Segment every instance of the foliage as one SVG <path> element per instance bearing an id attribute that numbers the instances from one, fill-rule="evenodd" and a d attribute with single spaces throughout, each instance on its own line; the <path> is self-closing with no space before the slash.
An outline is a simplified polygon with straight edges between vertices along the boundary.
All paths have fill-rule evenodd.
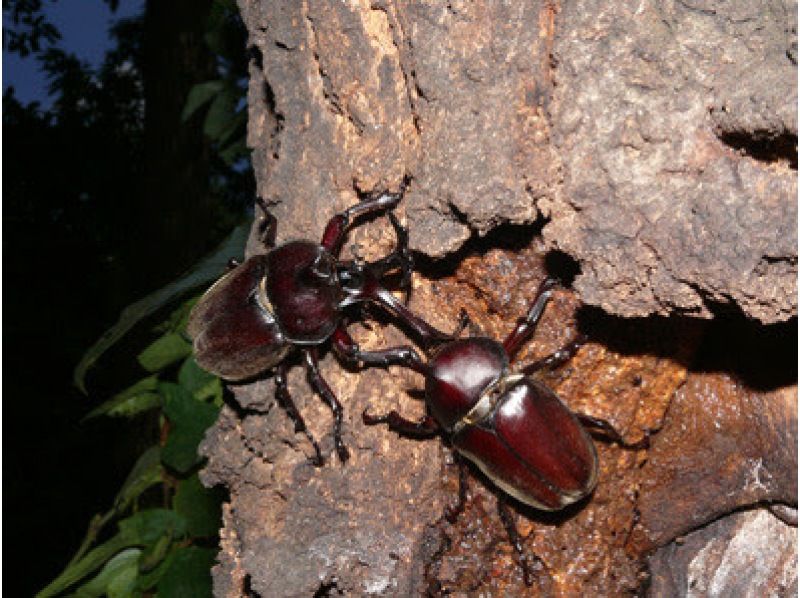
<path id="1" fill-rule="evenodd" d="M 246 140 L 246 129 L 247 117 L 245 100 L 247 69 L 246 54 L 242 51 L 246 43 L 246 31 L 239 17 L 234 0 L 215 0 L 209 18 L 205 40 L 210 49 L 219 57 L 219 78 L 197 84 L 190 91 L 182 116 L 185 122 L 201 109 L 205 109 L 204 132 L 215 145 L 218 154 L 225 164 L 232 166 L 247 155 Z"/>
<path id="2" fill-rule="evenodd" d="M 42 12 L 42 0 L 3 0 L 3 10 L 9 17 L 14 27 L 3 27 L 3 47 L 10 52 L 17 52 L 23 57 L 40 51 L 45 44 L 51 45 L 61 38 L 59 31 L 50 23 L 46 19 Z"/>
<path id="3" fill-rule="evenodd" d="M 160 597 L 211 595 L 210 569 L 215 555 L 220 518 L 221 492 L 201 486 L 197 471 L 201 461 L 197 450 L 206 430 L 216 418 L 222 402 L 222 387 L 219 379 L 199 368 L 191 354 L 191 344 L 185 335 L 186 319 L 195 299 L 191 299 L 173 313 L 160 336 L 139 354 L 139 360 L 151 373 L 102 404 L 86 417 L 100 416 L 132 418 L 154 410 L 160 413 L 162 441 L 148 449 L 140 456 L 108 511 L 95 517 L 80 548 L 62 573 L 36 596 L 40 598 L 60 595 L 68 591 L 79 597 L 114 596 L 139 596 L 155 590 Z M 113 522 L 116 532 L 106 530 Z"/>
<path id="4" fill-rule="evenodd" d="M 73 381 L 85 393 L 85 379 L 88 369 L 111 347 L 116 343 L 132 328 L 144 318 L 174 301 L 184 293 L 207 283 L 218 277 L 232 257 L 242 257 L 250 225 L 243 224 L 236 227 L 231 233 L 213 253 L 202 260 L 178 279 L 125 308 L 122 312 L 117 323 L 105 332 L 84 354 L 74 372 Z M 162 354 L 154 349 L 142 356 L 142 364 L 146 369 Z M 161 343 L 169 342 L 168 338 Z"/>
<path id="5" fill-rule="evenodd" d="M 39 103 L 21 104 L 10 86 L 2 95 L 6 177 L 4 184 L 4 246 L 21 259 L 10 260 L 6 272 L 18 290 L 8 300 L 9 318 L 4 339 L 11 339 L 19 354 L 30 345 L 38 351 L 26 361 L 50 364 L 77 360 L 75 352 L 89 343 L 97 322 L 108 321 L 151 281 L 142 263 L 142 235 L 131 209 L 141 203 L 145 133 L 143 71 L 144 18 L 120 20 L 111 30 L 114 46 L 96 69 L 57 45 L 61 34 L 46 18 L 42 0 L 2 0 L 7 27 L 3 31 L 4 50 L 35 59 L 46 75 L 53 106 L 45 111 Z M 148 374 L 94 409 L 86 418 L 152 418 L 161 421 L 162 438 L 141 454 L 110 508 L 92 519 L 83 543 L 64 571 L 39 594 L 46 597 L 68 593 L 78 596 L 210 595 L 210 569 L 216 549 L 221 494 L 203 488 L 197 476 L 200 462 L 196 447 L 218 412 L 222 391 L 220 381 L 198 369 L 183 331 L 189 304 L 184 304 L 162 331 L 161 337 L 139 354 L 139 362 Z M 215 145 L 210 185 L 222 213 L 235 216 L 217 218 L 218 234 L 252 200 L 253 183 L 245 147 L 246 35 L 232 0 L 214 0 L 205 40 L 215 53 L 222 86 L 190 112 L 205 112 L 204 129 Z M 87 368 L 137 322 L 218 275 L 228 258 L 241 254 L 248 227 L 239 226 L 220 250 L 177 281 L 125 309 L 119 323 L 98 341 L 75 372 L 81 384 Z M 106 369 L 128 375 L 118 359 Z M 118 0 L 102 0 L 114 10 Z"/>

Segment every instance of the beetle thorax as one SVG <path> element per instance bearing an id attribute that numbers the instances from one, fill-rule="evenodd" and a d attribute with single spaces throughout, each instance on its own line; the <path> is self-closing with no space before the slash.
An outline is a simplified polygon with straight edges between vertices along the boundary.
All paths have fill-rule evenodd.
<path id="1" fill-rule="evenodd" d="M 487 417 L 496 407 L 499 400 L 505 395 L 508 390 L 525 377 L 521 374 L 517 373 L 502 376 L 487 386 L 482 394 L 471 410 L 453 426 L 453 434 L 457 433 L 463 427 L 469 425 L 475 425 L 479 422 Z"/>
<path id="2" fill-rule="evenodd" d="M 431 413 L 444 428 L 449 431 L 479 404 L 487 389 L 504 377 L 508 371 L 508 359 L 502 345 L 493 340 L 481 336 L 453 341 L 442 347 L 430 361 L 430 371 L 426 378 L 426 396 Z"/>
<path id="3" fill-rule="evenodd" d="M 272 250 L 268 255 L 268 267 L 266 285 L 267 296 L 282 331 L 288 340 L 295 344 L 306 345 L 320 344 L 330 336 L 335 328 L 339 318 L 338 309 L 339 292 L 335 269 L 335 258 L 321 246 L 307 241 L 292 241 Z"/>

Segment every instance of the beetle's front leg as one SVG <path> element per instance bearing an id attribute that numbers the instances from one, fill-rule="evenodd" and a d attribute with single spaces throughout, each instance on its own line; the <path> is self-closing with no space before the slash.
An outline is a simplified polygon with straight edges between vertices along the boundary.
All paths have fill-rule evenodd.
<path id="1" fill-rule="evenodd" d="M 319 370 L 317 348 L 312 347 L 304 351 L 305 354 L 307 373 L 309 381 L 312 387 L 323 399 L 327 403 L 331 409 L 334 417 L 334 442 L 337 453 L 341 462 L 346 462 L 349 458 L 349 453 L 342 439 L 343 408 L 333 392 L 322 376 Z"/>
<path id="2" fill-rule="evenodd" d="M 266 201 L 260 197 L 256 196 L 256 201 L 261 209 L 263 215 L 260 223 L 259 224 L 259 234 L 260 240 L 266 247 L 271 248 L 275 246 L 276 235 L 277 233 L 277 220 L 273 214 L 268 209 Z"/>
<path id="3" fill-rule="evenodd" d="M 372 197 L 350 207 L 333 217 L 327 224 L 322 238 L 321 245 L 334 255 L 338 256 L 346 232 L 353 220 L 364 214 L 393 208 L 398 204 L 404 193 L 406 183 L 405 179 L 398 193 L 384 193 Z"/>
<path id="4" fill-rule="evenodd" d="M 381 280 L 385 273 L 394 268 L 399 267 L 401 271 L 402 275 L 400 287 L 405 293 L 405 303 L 407 304 L 410 298 L 411 292 L 411 279 L 414 265 L 413 258 L 410 252 L 408 244 L 408 233 L 406 228 L 401 225 L 394 213 L 390 212 L 387 215 L 396 233 L 397 241 L 395 248 L 390 254 L 373 263 L 367 264 L 366 268 L 371 276 L 376 280 Z"/>
<path id="5" fill-rule="evenodd" d="M 427 373 L 427 367 L 418 354 L 412 347 L 404 346 L 389 348 L 381 350 L 363 351 L 350 335 L 344 327 L 340 325 L 334 332 L 332 339 L 334 349 L 343 360 L 357 367 L 371 366 L 384 367 L 392 365 L 398 365 L 406 367 L 423 374 Z"/>
<path id="6" fill-rule="evenodd" d="M 435 419 L 426 414 L 421 420 L 415 422 L 400 415 L 397 411 L 393 410 L 386 414 L 382 415 L 371 415 L 365 410 L 362 414 L 362 420 L 365 425 L 371 425 L 386 424 L 389 429 L 400 435 L 423 439 L 424 438 L 430 438 L 440 433 L 441 427 Z"/>
<path id="7" fill-rule="evenodd" d="M 558 283 L 556 279 L 548 278 L 543 281 L 538 288 L 537 293 L 531 306 L 525 317 L 521 318 L 514 329 L 507 337 L 503 343 L 504 348 L 510 360 L 513 360 L 520 348 L 531 338 L 535 331 L 537 325 L 552 294 L 552 290 Z"/>
<path id="8" fill-rule="evenodd" d="M 580 334 L 578 337 L 560 349 L 550 355 L 536 361 L 522 368 L 521 372 L 527 375 L 531 374 L 542 369 L 553 369 L 562 365 L 574 357 L 580 348 L 586 341 L 586 337 Z"/>

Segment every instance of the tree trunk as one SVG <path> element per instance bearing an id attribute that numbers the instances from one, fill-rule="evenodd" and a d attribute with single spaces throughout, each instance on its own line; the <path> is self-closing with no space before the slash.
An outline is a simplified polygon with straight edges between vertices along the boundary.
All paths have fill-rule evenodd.
<path id="1" fill-rule="evenodd" d="M 217 241 L 210 235 L 218 209 L 214 210 L 214 200 L 209 191 L 211 148 L 202 131 L 202 110 L 185 124 L 181 116 L 189 91 L 195 84 L 218 78 L 215 60 L 203 38 L 211 5 L 211 0 L 179 0 L 170 2 L 150 1 L 146 3 L 143 63 L 143 80 L 145 95 L 144 175 L 133 221 L 139 232 L 134 250 L 144 256 L 138 259 L 151 264 L 144 290 L 157 288 L 182 269 L 187 269 Z M 192 214 L 191 221 L 186 222 L 186 214 Z M 143 244 L 142 239 L 157 240 Z"/>
<path id="2" fill-rule="evenodd" d="M 353 456 L 341 465 L 332 450 L 331 413 L 309 387 L 299 366 L 290 371 L 290 391 L 328 459 L 320 469 L 310 463 L 311 448 L 274 401 L 272 377 L 233 388 L 233 398 L 204 442 L 206 483 L 224 484 L 230 491 L 219 564 L 214 571 L 216 596 L 454 595 L 608 596 L 652 592 L 692 593 L 691 587 L 746 588 L 755 595 L 795 591 L 795 534 L 770 515 L 705 529 L 686 553 L 675 540 L 735 511 L 772 503 L 796 504 L 796 71 L 795 8 L 777 3 L 641 4 L 629 10 L 626 3 L 476 2 L 435 3 L 239 0 L 252 48 L 249 137 L 259 190 L 278 220 L 278 240 L 320 237 L 325 221 L 366 192 L 408 186 L 401 207 L 417 257 L 411 308 L 441 329 L 452 330 L 462 306 L 485 334 L 500 339 L 524 312 L 540 280 L 548 274 L 573 285 L 557 292 L 522 363 L 556 350 L 581 331 L 590 339 L 574 359 L 545 380 L 572 408 L 607 420 L 631 443 L 651 432 L 651 449 L 637 452 L 599 441 L 600 483 L 591 497 L 560 513 L 544 513 L 514 504 L 524 551 L 537 556 L 535 583 L 527 588 L 494 505 L 500 492 L 479 474 L 471 476 L 465 512 L 451 525 L 441 515 L 455 498 L 459 475 L 443 442 L 401 439 L 382 427 L 364 427 L 359 416 L 366 409 L 420 417 L 422 378 L 399 369 L 347 372 L 329 354 L 322 371 L 345 407 L 345 440 Z M 379 220 L 353 231 L 348 242 L 368 258 L 386 253 L 393 240 L 389 227 Z M 755 534 L 766 534 L 776 551 L 755 551 L 764 576 L 754 576 L 723 549 Z M 350 326 L 362 347 L 391 346 L 408 342 L 395 326 Z M 692 558 L 706 546 L 723 555 L 698 568 Z"/>

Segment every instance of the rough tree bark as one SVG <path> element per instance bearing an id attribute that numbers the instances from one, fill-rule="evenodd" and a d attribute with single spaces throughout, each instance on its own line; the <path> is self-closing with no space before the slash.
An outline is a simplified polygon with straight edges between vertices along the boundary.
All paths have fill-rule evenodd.
<path id="1" fill-rule="evenodd" d="M 652 448 L 636 453 L 598 442 L 602 478 L 593 496 L 563 513 L 545 514 L 517 505 L 518 525 L 526 549 L 542 562 L 533 587 L 526 588 L 494 507 L 497 493 L 485 479 L 473 475 L 466 511 L 453 526 L 440 518 L 458 483 L 442 442 L 400 439 L 383 428 L 364 428 L 359 416 L 366 407 L 420 416 L 419 377 L 397 369 L 347 372 L 328 355 L 322 371 L 346 408 L 345 438 L 353 457 L 342 466 L 332 452 L 331 414 L 294 367 L 289 378 L 293 396 L 329 459 L 322 469 L 309 464 L 310 447 L 274 402 L 272 377 L 238 387 L 204 442 L 205 482 L 230 489 L 214 588 L 217 596 L 605 595 L 789 595 L 796 590 L 796 533 L 764 508 L 772 503 L 797 505 L 796 329 L 796 4 L 776 2 L 528 2 L 367 2 L 239 0 L 252 47 L 249 138 L 259 190 L 279 220 L 279 239 L 318 237 L 328 216 L 358 200 L 358 192 L 397 188 L 405 175 L 411 181 L 398 213 L 404 215 L 418 259 L 411 306 L 439 328 L 451 329 L 462 306 L 486 333 L 500 338 L 522 314 L 540 279 L 550 273 L 574 284 L 554 297 L 527 358 L 551 352 L 582 330 L 590 339 L 573 360 L 546 380 L 571 407 L 607 419 L 631 442 L 652 431 Z M 352 234 L 349 242 L 368 258 L 388 251 L 392 233 L 380 219 Z M 377 347 L 407 342 L 391 325 L 352 326 L 361 346 Z"/>

